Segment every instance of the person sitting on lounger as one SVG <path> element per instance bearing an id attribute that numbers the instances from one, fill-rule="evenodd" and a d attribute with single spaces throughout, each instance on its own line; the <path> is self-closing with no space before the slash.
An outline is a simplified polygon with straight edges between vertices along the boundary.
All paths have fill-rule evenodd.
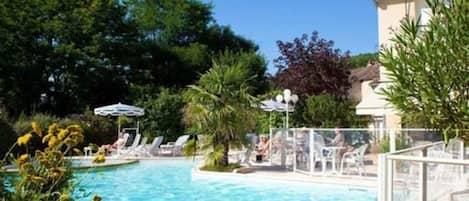
<path id="1" fill-rule="evenodd" d="M 262 161 L 263 159 L 264 158 L 268 156 L 269 150 L 269 141 L 265 135 L 261 135 L 260 138 L 260 142 L 257 144 L 256 149 L 257 154 L 256 159 L 258 161 Z"/>
<path id="2" fill-rule="evenodd" d="M 124 139 L 124 135 L 123 133 L 119 133 L 118 138 L 113 144 L 106 144 L 101 146 L 101 148 L 105 150 L 106 153 L 109 153 L 113 151 L 114 150 L 116 150 L 124 145 L 125 141 Z"/>

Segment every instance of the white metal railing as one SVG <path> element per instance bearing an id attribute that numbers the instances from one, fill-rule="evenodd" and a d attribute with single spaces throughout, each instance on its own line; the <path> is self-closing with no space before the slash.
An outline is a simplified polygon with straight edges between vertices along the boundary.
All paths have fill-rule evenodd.
<path id="1" fill-rule="evenodd" d="M 457 140 L 452 140 L 447 146 L 442 142 L 438 142 L 414 147 L 387 154 L 380 154 L 378 158 L 378 201 L 392 201 L 396 200 L 403 201 L 452 200 L 450 201 L 465 200 L 469 197 L 469 178 L 468 174 L 469 166 L 469 160 L 465 160 L 465 151 L 464 142 Z"/>
<path id="2" fill-rule="evenodd" d="M 316 135 L 321 136 L 326 142 L 334 138 L 336 129 L 334 128 L 290 128 L 287 133 L 285 129 L 281 128 L 272 128 L 269 133 L 270 151 L 270 156 L 268 157 L 272 165 L 285 167 L 294 171 L 309 174 L 314 174 L 317 160 L 316 149 Z M 378 141 L 382 140 L 383 134 L 390 137 L 389 141 L 390 151 L 395 151 L 403 148 L 396 145 L 396 138 L 399 136 L 407 136 L 410 141 L 414 141 L 411 136 L 426 136 L 432 130 L 418 128 L 408 129 L 402 129 L 395 131 L 392 129 L 384 129 L 382 128 L 378 130 L 374 129 L 358 128 L 339 128 L 339 132 L 343 133 L 346 139 L 347 144 L 357 148 L 364 144 L 368 144 L 374 141 Z M 333 172 L 337 173 L 341 162 L 342 157 L 336 157 L 334 161 L 328 161 L 326 162 L 336 166 L 333 171 L 327 170 L 329 172 Z M 421 139 L 415 139 L 415 141 L 422 142 Z M 347 150 L 334 150 L 344 152 Z M 321 171 L 321 175 L 326 172 Z"/>

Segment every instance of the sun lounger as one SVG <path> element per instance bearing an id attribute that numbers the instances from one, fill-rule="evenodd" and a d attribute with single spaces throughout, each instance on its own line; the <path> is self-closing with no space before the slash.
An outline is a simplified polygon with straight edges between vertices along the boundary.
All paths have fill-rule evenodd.
<path id="1" fill-rule="evenodd" d="M 149 145 L 145 145 L 138 149 L 137 150 L 137 155 L 147 157 L 153 156 L 157 156 L 159 153 L 159 147 L 163 141 L 164 137 L 163 136 L 159 136 L 155 138 L 154 138 L 151 144 Z"/>
<path id="2" fill-rule="evenodd" d="M 190 136 L 188 135 L 183 135 L 177 138 L 176 142 L 168 142 L 168 143 L 164 145 L 160 145 L 160 152 L 161 154 L 177 156 L 175 155 L 181 155 L 183 147 L 184 147 Z"/>
<path id="3" fill-rule="evenodd" d="M 128 155 L 132 153 L 134 151 L 135 151 L 138 146 L 140 142 L 141 134 L 137 134 L 134 139 L 131 145 L 132 146 L 130 146 L 126 148 L 121 150 L 119 155 Z"/>

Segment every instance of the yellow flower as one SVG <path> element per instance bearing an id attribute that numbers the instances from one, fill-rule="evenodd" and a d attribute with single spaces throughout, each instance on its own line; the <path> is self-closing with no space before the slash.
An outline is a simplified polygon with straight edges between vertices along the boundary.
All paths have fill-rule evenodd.
<path id="1" fill-rule="evenodd" d="M 102 198 L 100 196 L 96 195 L 94 195 L 92 201 L 102 201 Z"/>
<path id="2" fill-rule="evenodd" d="M 55 133 L 58 127 L 58 124 L 56 123 L 53 124 L 48 127 L 48 135 L 55 135 Z"/>
<path id="3" fill-rule="evenodd" d="M 62 201 L 67 201 L 71 200 L 70 196 L 66 193 L 62 193 L 64 194 L 61 194 L 60 199 Z"/>
<path id="4" fill-rule="evenodd" d="M 100 155 L 105 155 L 105 149 L 103 148 L 99 148 L 97 152 L 99 156 Z"/>
<path id="5" fill-rule="evenodd" d="M 39 164 L 45 167 L 50 167 L 51 166 L 50 162 L 46 159 L 39 159 Z"/>
<path id="6" fill-rule="evenodd" d="M 83 130 L 82 130 L 81 126 L 80 126 L 76 124 L 72 125 L 71 125 L 66 128 L 68 130 L 72 132 L 77 132 L 82 133 Z"/>
<path id="7" fill-rule="evenodd" d="M 66 139 L 65 139 L 64 143 L 69 147 L 73 147 L 77 145 L 78 144 L 77 141 L 69 137 Z"/>
<path id="8" fill-rule="evenodd" d="M 54 179 L 58 179 L 62 177 L 64 174 L 65 170 L 64 168 L 60 168 L 56 167 L 57 168 L 53 168 L 49 170 L 50 174 L 50 177 Z"/>
<path id="9" fill-rule="evenodd" d="M 98 155 L 91 161 L 94 163 L 104 163 L 105 161 L 106 160 L 104 155 Z"/>
<path id="10" fill-rule="evenodd" d="M 29 155 L 27 154 L 22 154 L 17 160 L 18 164 L 21 165 L 25 163 L 29 159 Z"/>
<path id="11" fill-rule="evenodd" d="M 60 151 L 57 150 L 49 152 L 50 160 L 57 161 L 62 161 L 63 159 L 63 153 Z"/>
<path id="12" fill-rule="evenodd" d="M 27 162 L 25 163 L 22 165 L 21 165 L 19 169 L 20 173 L 24 173 L 22 172 L 29 174 L 30 174 L 34 171 L 34 167 L 31 163 Z"/>
<path id="13" fill-rule="evenodd" d="M 48 134 L 46 135 L 42 138 L 42 142 L 45 143 L 49 141 L 52 136 L 55 136 L 52 134 Z"/>
<path id="14" fill-rule="evenodd" d="M 68 134 L 70 132 L 66 129 L 60 129 L 60 130 L 57 136 L 59 140 L 63 140 Z"/>
<path id="15" fill-rule="evenodd" d="M 71 137 L 76 140 L 77 143 L 79 143 L 83 142 L 84 138 L 83 134 L 79 132 L 74 131 L 70 134 L 70 138 Z"/>
<path id="16" fill-rule="evenodd" d="M 48 142 L 48 146 L 51 147 L 53 147 L 59 144 L 59 142 L 56 136 L 52 136 L 49 140 Z"/>
<path id="17" fill-rule="evenodd" d="M 83 155 L 83 154 L 81 150 L 77 148 L 74 148 L 72 149 L 75 154 L 79 155 Z"/>
<path id="18" fill-rule="evenodd" d="M 38 176 L 31 176 L 31 178 L 30 178 L 32 182 L 36 184 L 43 185 L 47 183 L 47 180 L 45 178 Z"/>
<path id="19" fill-rule="evenodd" d="M 32 122 L 31 125 L 33 129 L 33 130 L 38 136 L 42 137 L 42 131 L 39 124 L 36 122 Z"/>
<path id="20" fill-rule="evenodd" d="M 32 137 L 33 136 L 29 133 L 26 134 L 22 136 L 17 139 L 17 144 L 20 146 L 27 145 L 31 139 Z"/>

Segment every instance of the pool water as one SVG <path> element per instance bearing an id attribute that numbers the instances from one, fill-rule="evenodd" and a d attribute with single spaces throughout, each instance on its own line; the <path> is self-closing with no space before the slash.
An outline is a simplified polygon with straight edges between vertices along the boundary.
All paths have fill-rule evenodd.
<path id="1" fill-rule="evenodd" d="M 242 182 L 223 179 L 191 179 L 191 173 L 193 165 L 192 161 L 180 160 L 159 160 L 157 161 L 141 161 L 135 164 L 111 169 L 85 173 L 77 173 L 77 179 L 80 180 L 80 185 L 86 189 L 91 195 L 98 194 L 103 197 L 103 200 L 116 201 L 234 201 L 376 201 L 376 192 L 369 190 L 352 190 L 347 187 L 316 184 L 301 184 L 295 185 L 277 182 L 245 181 Z M 88 197 L 82 200 L 90 200 Z"/>

